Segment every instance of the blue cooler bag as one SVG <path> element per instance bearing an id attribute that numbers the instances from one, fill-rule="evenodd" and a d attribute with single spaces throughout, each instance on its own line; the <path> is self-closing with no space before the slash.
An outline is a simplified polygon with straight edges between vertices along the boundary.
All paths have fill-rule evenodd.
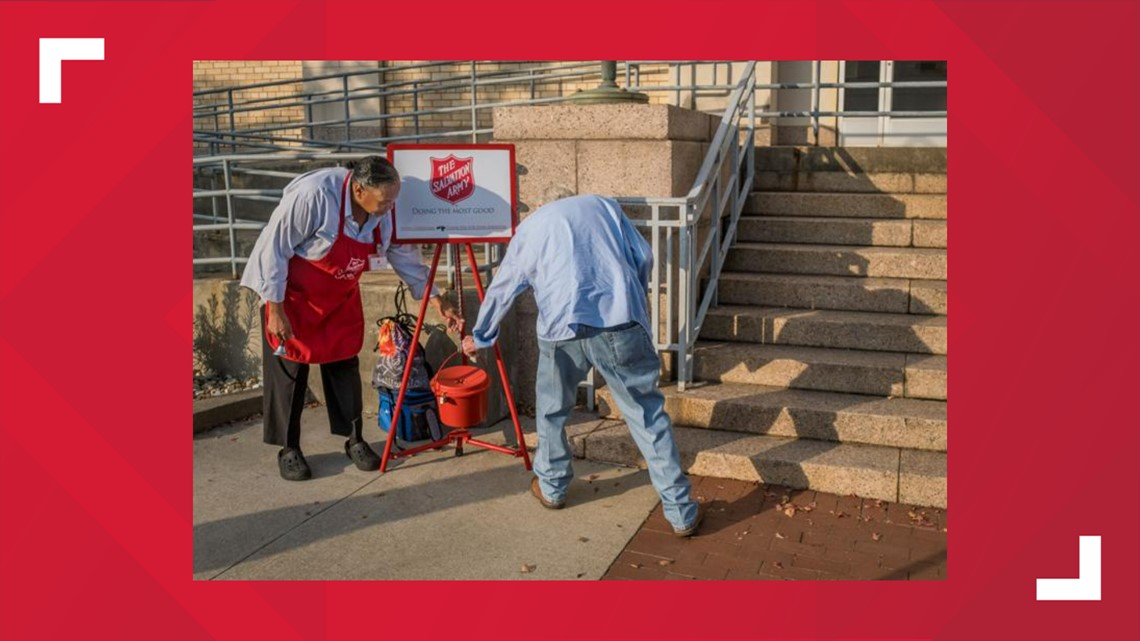
<path id="1" fill-rule="evenodd" d="M 396 427 L 395 435 L 397 439 L 409 442 L 427 440 L 441 440 L 444 434 L 439 419 L 437 401 L 432 390 L 417 390 L 407 389 Z M 387 388 L 378 388 L 379 398 L 378 426 L 391 435 L 392 414 L 396 404 L 398 391 Z"/>

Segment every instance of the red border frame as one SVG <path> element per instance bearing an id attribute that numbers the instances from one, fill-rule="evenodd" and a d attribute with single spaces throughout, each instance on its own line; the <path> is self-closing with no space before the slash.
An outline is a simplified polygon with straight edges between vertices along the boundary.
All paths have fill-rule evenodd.
<path id="1" fill-rule="evenodd" d="M 515 145 L 507 143 L 475 144 L 398 144 L 386 146 L 386 156 L 391 163 L 394 151 L 409 150 L 503 150 L 509 151 L 511 182 L 511 235 L 507 237 L 457 237 L 444 240 L 419 238 L 411 239 L 400 239 L 397 234 L 398 227 L 396 220 L 398 213 L 396 207 L 392 209 L 393 222 L 392 243 L 399 244 L 462 244 L 492 242 L 508 242 L 513 238 L 518 222 L 518 187 Z"/>
<path id="2" fill-rule="evenodd" d="M 454 639 L 491 640 L 849 638 L 1140 640 L 1140 465 L 1140 406 L 1134 401 L 1140 384 L 1140 160 L 1131 141 L 1140 140 L 1140 97 L 1140 4 L 1116 0 L 747 2 L 607 3 L 602 21 L 594 4 L 558 5 L 558 35 L 535 32 L 536 4 L 449 2 L 432 5 L 303 0 L 212 2 L 0 2 L 0 51 L 5 74 L 0 181 L 4 196 L 0 270 L 0 639 L 293 640 Z M 583 60 L 604 49 L 620 59 L 949 59 L 949 203 L 950 357 L 949 566 L 945 582 L 583 582 L 193 581 L 192 402 L 186 393 L 194 311 L 189 212 L 192 60 Z M 1035 602 L 1034 578 L 1076 576 L 1078 535 L 1103 535 L 1103 602 Z M 42 37 L 106 37 L 106 61 L 64 62 L 62 104 L 38 105 L 38 40 Z M 273 449 L 260 463 L 272 474 Z"/>

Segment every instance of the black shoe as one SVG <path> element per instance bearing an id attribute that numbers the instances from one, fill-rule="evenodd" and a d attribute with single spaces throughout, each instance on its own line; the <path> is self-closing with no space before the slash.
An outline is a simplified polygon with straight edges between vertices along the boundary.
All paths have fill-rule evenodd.
<path id="1" fill-rule="evenodd" d="M 361 440 L 355 441 L 351 440 L 347 440 L 345 444 L 345 450 L 346 454 L 354 463 L 357 469 L 364 471 L 375 471 L 379 469 L 381 461 L 380 457 L 375 453 L 365 441 Z"/>
<path id="2" fill-rule="evenodd" d="M 309 467 L 300 449 L 298 448 L 286 447 L 279 451 L 278 456 L 278 461 L 280 474 L 283 479 L 293 481 L 302 481 L 311 479 L 312 475 Z"/>

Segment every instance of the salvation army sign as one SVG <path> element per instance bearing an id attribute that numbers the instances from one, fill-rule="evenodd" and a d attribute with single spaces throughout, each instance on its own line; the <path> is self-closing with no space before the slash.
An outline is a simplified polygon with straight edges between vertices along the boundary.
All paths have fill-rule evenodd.
<path id="1" fill-rule="evenodd" d="M 432 168 L 430 188 L 433 196 L 449 202 L 454 205 L 468 197 L 474 193 L 473 158 L 457 158 L 454 154 L 450 154 L 445 158 L 431 158 Z"/>
<path id="2" fill-rule="evenodd" d="M 514 146 L 503 144 L 469 145 L 395 145 L 388 146 L 388 157 L 401 175 L 401 190 L 394 209 L 394 243 L 457 243 L 507 241 L 512 237 L 517 220 Z"/>

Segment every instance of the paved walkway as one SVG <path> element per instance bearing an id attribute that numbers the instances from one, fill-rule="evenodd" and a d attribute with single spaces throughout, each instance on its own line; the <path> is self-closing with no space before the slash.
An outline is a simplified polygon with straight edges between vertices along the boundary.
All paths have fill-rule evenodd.
<path id="1" fill-rule="evenodd" d="M 385 475 L 357 470 L 343 453 L 344 438 L 329 435 L 323 407 L 305 409 L 302 422 L 302 446 L 315 476 L 308 482 L 287 482 L 278 477 L 276 447 L 262 444 L 259 418 L 215 429 L 194 438 L 194 575 L 195 579 L 290 580 L 543 580 L 598 580 L 658 503 L 644 471 L 578 460 L 574 462 L 578 477 L 567 494 L 572 505 L 557 512 L 542 508 L 529 494 L 530 475 L 519 458 L 470 446 L 463 457 L 454 457 L 451 448 L 397 461 Z M 365 432 L 375 447 L 380 432 L 373 423 Z M 481 437 L 497 443 L 502 437 L 497 427 Z"/>
<path id="2" fill-rule="evenodd" d="M 708 505 L 706 520 L 694 539 L 674 538 L 644 471 L 575 459 L 576 478 L 568 493 L 568 508 L 556 512 L 542 508 L 529 493 L 530 474 L 518 458 L 476 448 L 459 458 L 449 449 L 397 461 L 386 475 L 357 471 L 343 453 L 343 438 L 329 435 L 323 408 L 313 407 L 303 414 L 302 445 L 315 475 L 313 480 L 294 484 L 278 477 L 275 447 L 262 444 L 259 418 L 215 429 L 194 438 L 194 575 L 196 579 L 293 580 L 417 580 L 777 579 L 937 579 L 945 577 L 946 553 L 945 512 L 721 479 L 693 477 L 697 497 Z M 482 437 L 495 443 L 503 438 L 497 426 Z M 584 414 L 575 414 L 571 421 L 596 420 Z M 374 426 L 365 434 L 375 439 L 380 433 Z"/>
<path id="3" fill-rule="evenodd" d="M 946 577 L 946 511 L 816 492 L 794 490 L 750 482 L 691 476 L 698 499 L 707 505 L 706 518 L 697 535 L 687 541 L 674 537 L 659 504 L 605 574 L 604 579 L 667 580 L 676 579 L 753 580 L 778 579 L 839 579 L 940 580 Z"/>

